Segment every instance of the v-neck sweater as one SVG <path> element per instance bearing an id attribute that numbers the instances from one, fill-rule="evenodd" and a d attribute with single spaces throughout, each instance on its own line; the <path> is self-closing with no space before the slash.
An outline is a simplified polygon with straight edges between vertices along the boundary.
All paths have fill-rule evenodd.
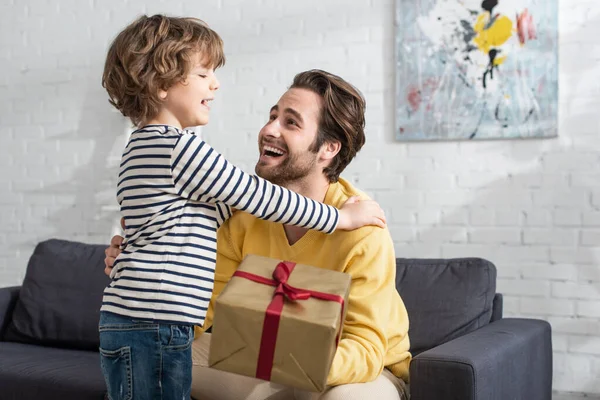
<path id="1" fill-rule="evenodd" d="M 218 230 L 217 261 L 214 290 L 207 315 L 204 331 L 212 324 L 214 301 L 246 255 L 253 254 L 349 273 L 352 279 L 345 323 L 339 345 L 328 378 L 328 385 L 334 385 L 373 381 L 385 367 L 407 382 L 410 358 L 408 331 L 409 324 L 407 311 L 395 285 L 395 255 L 392 239 L 389 230 L 370 226 L 351 231 L 337 231 L 329 235 L 310 230 L 290 246 L 283 225 L 261 220 L 248 214 L 237 212 Z M 325 204 L 341 207 L 349 197 L 357 195 L 367 198 L 365 194 L 357 190 L 347 181 L 341 179 L 337 182 L 330 184 L 324 200 Z"/>

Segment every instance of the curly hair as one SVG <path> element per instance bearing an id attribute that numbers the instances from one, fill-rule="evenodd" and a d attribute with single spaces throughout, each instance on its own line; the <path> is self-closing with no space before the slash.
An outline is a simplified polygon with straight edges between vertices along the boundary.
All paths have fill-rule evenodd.
<path id="1" fill-rule="evenodd" d="M 156 15 L 149 17 L 144 15 L 140 17 L 119 33 L 110 46 L 105 63 L 102 79 L 102 86 L 107 90 L 110 103 L 137 126 L 154 117 L 158 112 L 161 101 L 158 94 L 159 90 L 166 90 L 184 79 L 193 67 L 192 63 L 195 55 L 201 53 L 206 66 L 215 69 L 224 65 L 225 61 L 222 38 L 199 19 L 171 17 Z"/>
<path id="2" fill-rule="evenodd" d="M 323 171 L 331 183 L 337 182 L 340 174 L 356 155 L 365 143 L 365 136 L 364 131 L 366 102 L 359 90 L 340 77 L 319 69 L 313 69 L 296 75 L 290 88 L 300 88 L 310 90 L 319 95 L 323 100 L 319 121 L 317 136 L 309 150 L 317 152 L 324 143 L 339 141 L 341 145 L 340 151 Z"/>

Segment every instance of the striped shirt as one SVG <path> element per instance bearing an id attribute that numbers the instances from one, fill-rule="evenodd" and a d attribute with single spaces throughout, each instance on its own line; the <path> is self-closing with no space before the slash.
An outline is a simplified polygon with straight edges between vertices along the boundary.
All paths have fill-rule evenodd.
<path id="1" fill-rule="evenodd" d="M 216 258 L 216 230 L 232 213 L 230 207 L 247 212 L 261 219 L 304 227 L 330 233 L 336 229 L 339 215 L 336 208 L 319 203 L 236 168 L 193 132 L 163 125 L 150 125 L 132 133 L 123 154 L 120 168 L 117 197 L 126 226 L 122 252 L 115 261 L 111 275 L 113 279 L 104 292 L 101 310 L 146 320 L 202 325 L 212 293 Z"/>

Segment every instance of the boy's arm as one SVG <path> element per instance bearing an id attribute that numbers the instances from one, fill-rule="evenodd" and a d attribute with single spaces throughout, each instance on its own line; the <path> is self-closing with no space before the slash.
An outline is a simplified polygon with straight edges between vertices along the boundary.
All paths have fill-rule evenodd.
<path id="1" fill-rule="evenodd" d="M 220 228 L 224 223 L 226 221 L 233 215 L 233 211 L 234 211 L 230 206 L 224 203 L 220 202 L 219 202 L 215 204 L 217 213 L 217 227 Z"/>
<path id="2" fill-rule="evenodd" d="M 331 234 L 337 227 L 339 216 L 338 210 L 334 207 L 323 204 L 299 195 L 256 176 L 248 174 L 230 163 L 207 143 L 193 135 L 185 134 L 180 137 L 173 150 L 171 157 L 171 168 L 175 188 L 179 196 L 205 202 L 221 202 L 262 219 L 314 229 Z"/>
<path id="3" fill-rule="evenodd" d="M 371 200 L 360 200 L 352 199 L 346 202 L 340 212 L 334 207 L 320 203 L 260 178 L 246 173 L 229 162 L 200 138 L 190 134 L 183 134 L 178 140 L 173 149 L 170 161 L 174 188 L 179 196 L 203 202 L 224 203 L 233 208 L 247 212 L 259 218 L 275 222 L 303 227 L 328 233 L 332 233 L 336 228 L 350 230 L 367 225 L 385 226 L 385 217 L 379 205 Z"/>
<path id="4" fill-rule="evenodd" d="M 347 313 L 341 338 L 328 377 L 328 385 L 335 385 L 373 381 L 380 375 L 384 367 L 384 358 L 387 351 L 387 330 L 390 320 L 399 325 L 394 328 L 406 335 L 408 331 L 408 322 L 407 315 L 400 317 L 391 317 L 393 312 L 398 312 L 394 298 L 397 294 L 395 286 L 395 256 L 392 241 L 388 230 L 375 229 L 355 246 L 356 253 L 350 260 L 349 265 L 344 272 L 349 273 L 352 279 L 347 308 Z"/>

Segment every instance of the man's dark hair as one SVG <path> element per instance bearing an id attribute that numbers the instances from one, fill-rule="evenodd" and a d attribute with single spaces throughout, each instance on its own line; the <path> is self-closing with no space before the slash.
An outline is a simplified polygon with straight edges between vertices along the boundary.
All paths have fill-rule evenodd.
<path id="1" fill-rule="evenodd" d="M 341 147 L 339 153 L 333 158 L 331 164 L 323 171 L 331 183 L 336 182 L 342 172 L 365 143 L 365 137 L 364 133 L 365 121 L 364 117 L 366 102 L 361 93 L 352 85 L 336 75 L 320 70 L 313 69 L 296 75 L 290 88 L 300 88 L 310 90 L 321 96 L 323 103 L 320 114 L 317 136 L 310 149 L 313 153 L 318 151 L 324 143 L 340 141 Z"/>

